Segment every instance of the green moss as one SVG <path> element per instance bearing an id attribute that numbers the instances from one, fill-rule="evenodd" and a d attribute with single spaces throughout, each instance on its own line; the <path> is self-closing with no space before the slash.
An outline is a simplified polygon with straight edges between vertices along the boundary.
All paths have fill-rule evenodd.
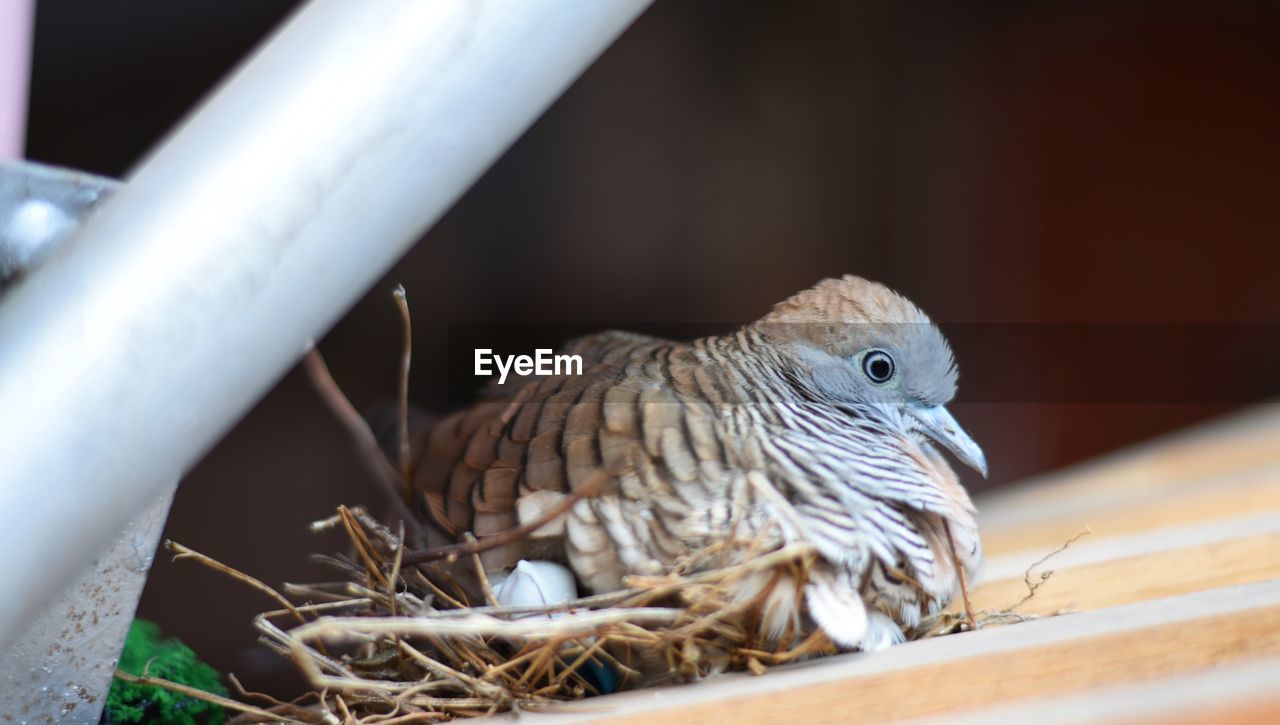
<path id="1" fill-rule="evenodd" d="M 140 676 L 145 667 L 149 675 L 180 683 L 212 693 L 226 696 L 227 692 L 215 670 L 197 659 L 192 650 L 175 638 L 161 639 L 158 624 L 142 619 L 135 619 L 130 628 L 118 666 L 122 670 Z M 222 707 L 154 686 L 129 683 L 117 679 L 113 681 L 105 706 L 104 720 L 109 723 L 169 723 L 177 725 L 195 725 L 199 722 L 214 724 L 223 722 L 226 716 Z"/>

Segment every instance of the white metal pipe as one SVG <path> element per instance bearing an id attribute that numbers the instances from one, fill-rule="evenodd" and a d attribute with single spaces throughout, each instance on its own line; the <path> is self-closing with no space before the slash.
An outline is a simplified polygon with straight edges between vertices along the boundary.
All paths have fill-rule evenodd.
<path id="1" fill-rule="evenodd" d="M 10 590 L 0 601 L 0 642 L 147 502 L 188 469 L 302 354 L 306 340 L 320 336 L 646 6 L 649 0 L 315 0 L 298 13 L 139 168 L 96 218 L 0 302 L 0 578 Z"/>

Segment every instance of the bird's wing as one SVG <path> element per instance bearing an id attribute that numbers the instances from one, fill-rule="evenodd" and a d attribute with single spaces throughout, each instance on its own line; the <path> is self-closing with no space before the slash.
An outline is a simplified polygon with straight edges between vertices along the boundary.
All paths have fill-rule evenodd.
<path id="1" fill-rule="evenodd" d="M 670 445 L 665 456 L 661 430 L 665 417 L 678 416 L 678 409 L 654 401 L 675 400 L 669 362 L 672 351 L 688 347 L 656 338 L 620 332 L 608 332 L 573 340 L 558 353 L 582 356 L 582 375 L 525 376 L 489 388 L 480 403 L 449 416 L 433 428 L 415 470 L 415 486 L 432 521 L 455 536 L 469 530 L 481 539 L 528 523 L 578 489 L 603 468 L 616 471 L 599 491 L 607 498 L 636 476 L 670 478 L 672 469 L 687 464 Z M 496 568 L 532 555 L 562 557 L 564 523 L 560 524 L 561 537 L 532 537 L 548 546 L 546 551 L 527 551 L 529 540 L 486 555 L 486 565 Z M 606 531 L 615 517 L 603 511 L 600 532 L 619 538 L 623 532 Z M 578 532 L 582 548 L 592 544 Z"/>

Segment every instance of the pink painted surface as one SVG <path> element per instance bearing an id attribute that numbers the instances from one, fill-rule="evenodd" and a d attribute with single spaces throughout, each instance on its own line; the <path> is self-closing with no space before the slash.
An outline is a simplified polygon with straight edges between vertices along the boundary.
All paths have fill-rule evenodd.
<path id="1" fill-rule="evenodd" d="M 34 0 L 0 0 L 0 160 L 23 157 L 27 109 L 31 38 L 34 25 Z"/>

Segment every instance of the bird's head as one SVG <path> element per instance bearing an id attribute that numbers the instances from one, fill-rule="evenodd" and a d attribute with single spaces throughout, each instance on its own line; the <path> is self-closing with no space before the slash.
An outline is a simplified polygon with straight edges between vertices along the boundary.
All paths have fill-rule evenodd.
<path id="1" fill-rule="evenodd" d="M 984 452 L 960 426 L 945 407 L 955 395 L 958 374 L 949 344 L 934 323 L 909 300 L 880 284 L 851 275 L 836 279 L 828 279 L 783 301 L 753 326 L 778 348 L 787 377 L 806 396 L 895 427 L 904 433 L 917 432 L 927 436 L 955 454 L 959 460 L 986 476 L 987 470 Z"/>

